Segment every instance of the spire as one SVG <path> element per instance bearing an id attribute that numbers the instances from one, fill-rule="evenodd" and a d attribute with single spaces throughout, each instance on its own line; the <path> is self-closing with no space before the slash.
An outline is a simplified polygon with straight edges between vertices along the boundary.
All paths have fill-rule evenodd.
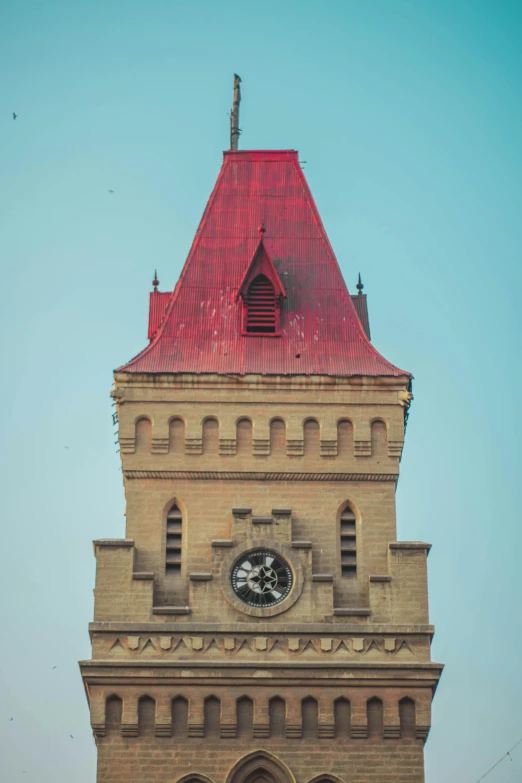
<path id="1" fill-rule="evenodd" d="M 237 150 L 238 148 L 239 135 L 241 134 L 241 130 L 239 128 L 239 110 L 241 97 L 240 88 L 241 78 L 236 74 L 234 74 L 233 106 L 230 117 L 231 121 L 230 148 L 232 150 Z"/>
<path id="2" fill-rule="evenodd" d="M 359 272 L 358 277 L 358 282 L 356 287 L 358 290 L 358 295 L 361 296 L 363 292 L 364 285 L 362 283 L 361 279 L 361 275 Z"/>
<path id="3" fill-rule="evenodd" d="M 157 275 L 157 270 L 155 270 L 154 274 L 154 278 L 152 282 L 153 288 L 153 290 L 156 292 L 158 290 L 159 282 Z"/>

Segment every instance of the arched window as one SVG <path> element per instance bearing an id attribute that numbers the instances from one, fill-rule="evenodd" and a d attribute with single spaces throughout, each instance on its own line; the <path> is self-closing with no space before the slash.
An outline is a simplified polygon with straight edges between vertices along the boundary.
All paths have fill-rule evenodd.
<path id="1" fill-rule="evenodd" d="M 174 418 L 169 423 L 169 453 L 184 453 L 185 445 L 185 424 L 183 420 L 179 418 Z"/>
<path id="2" fill-rule="evenodd" d="M 172 700 L 172 717 L 173 735 L 176 737 L 185 737 L 187 734 L 188 708 L 188 702 L 184 697 L 178 696 Z"/>
<path id="3" fill-rule="evenodd" d="M 273 419 L 270 424 L 270 453 L 272 456 L 277 455 L 286 455 L 286 427 L 285 422 L 281 419 Z"/>
<path id="4" fill-rule="evenodd" d="M 138 732 L 140 736 L 147 735 L 149 736 L 154 735 L 155 725 L 155 713 L 156 705 L 154 699 L 148 696 L 143 696 L 139 699 L 138 706 Z"/>
<path id="5" fill-rule="evenodd" d="M 107 733 L 116 732 L 120 730 L 122 719 L 122 699 L 116 695 L 111 695 L 106 699 L 105 717 L 106 731 Z"/>
<path id="6" fill-rule="evenodd" d="M 171 507 L 167 515 L 166 526 L 166 576 L 178 575 L 181 573 L 182 555 L 182 514 L 177 504 L 175 502 Z"/>
<path id="7" fill-rule="evenodd" d="M 309 419 L 304 422 L 303 430 L 304 444 L 304 456 L 317 456 L 320 452 L 320 428 L 318 422 L 314 419 Z"/>
<path id="8" fill-rule="evenodd" d="M 275 697 L 269 700 L 269 715 L 270 737 L 285 737 L 286 712 L 286 703 L 281 697 Z"/>
<path id="9" fill-rule="evenodd" d="M 205 698 L 204 705 L 204 733 L 205 737 L 219 737 L 220 733 L 220 726 L 221 704 L 220 700 L 213 696 Z"/>
<path id="10" fill-rule="evenodd" d="M 377 420 L 371 424 L 371 452 L 373 457 L 387 457 L 387 430 L 386 425 L 383 421 Z"/>
<path id="11" fill-rule="evenodd" d="M 302 724 L 303 738 L 310 738 L 317 737 L 318 733 L 318 705 L 317 700 L 311 697 L 308 697 L 302 700 Z"/>
<path id="12" fill-rule="evenodd" d="M 246 333 L 261 334 L 279 334 L 280 318 L 279 297 L 276 293 L 273 284 L 265 275 L 259 274 L 250 284 L 245 298 L 244 323 L 244 329 Z"/>
<path id="13" fill-rule="evenodd" d="M 399 712 L 400 720 L 401 738 L 415 739 L 416 729 L 416 709 L 415 702 L 411 699 L 405 696 L 399 703 Z"/>
<path id="14" fill-rule="evenodd" d="M 337 427 L 337 454 L 341 457 L 353 457 L 354 452 L 353 435 L 353 426 L 351 421 L 345 419 L 339 421 Z"/>
<path id="15" fill-rule="evenodd" d="M 356 527 L 356 517 L 348 505 L 342 512 L 340 520 L 340 545 L 341 567 L 341 573 L 342 577 L 353 578 L 357 575 Z"/>
<path id="16" fill-rule="evenodd" d="M 252 738 L 253 734 L 253 703 L 251 699 L 245 696 L 237 700 L 237 714 L 236 718 L 237 722 L 237 734 L 238 738 Z"/>
<path id="17" fill-rule="evenodd" d="M 243 418 L 238 420 L 236 428 L 236 453 L 239 455 L 252 455 L 253 445 L 252 422 L 247 418 Z"/>
<path id="18" fill-rule="evenodd" d="M 203 436 L 202 440 L 203 452 L 205 454 L 219 454 L 219 426 L 218 421 L 214 418 L 208 418 L 203 423 Z"/>
<path id="19" fill-rule="evenodd" d="M 341 697 L 334 702 L 334 712 L 335 734 L 336 737 L 341 737 L 350 738 L 351 711 L 350 708 L 350 703 L 345 697 Z"/>
<path id="20" fill-rule="evenodd" d="M 150 419 L 143 417 L 137 420 L 135 427 L 135 449 L 136 453 L 151 453 L 152 435 L 152 425 Z"/>
<path id="21" fill-rule="evenodd" d="M 384 730 L 383 705 L 382 701 L 375 697 L 367 701 L 367 712 L 368 734 L 368 738 L 382 738 Z"/>

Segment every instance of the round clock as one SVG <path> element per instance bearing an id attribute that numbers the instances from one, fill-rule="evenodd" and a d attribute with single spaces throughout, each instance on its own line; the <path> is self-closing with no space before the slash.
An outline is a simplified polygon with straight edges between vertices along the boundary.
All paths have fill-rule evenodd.
<path id="1" fill-rule="evenodd" d="M 232 587 L 236 595 L 246 604 L 260 608 L 272 606 L 279 603 L 289 595 L 293 581 L 292 571 L 289 565 L 279 554 L 266 550 L 256 550 L 244 554 L 234 565 L 232 569 L 231 579 Z"/>

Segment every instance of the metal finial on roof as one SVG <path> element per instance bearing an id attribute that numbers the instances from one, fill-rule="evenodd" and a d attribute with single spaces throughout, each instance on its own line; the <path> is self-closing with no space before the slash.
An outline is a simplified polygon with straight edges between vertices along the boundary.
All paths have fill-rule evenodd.
<path id="1" fill-rule="evenodd" d="M 262 235 L 266 232 L 266 228 L 264 224 L 264 222 L 263 222 L 259 225 L 258 230 L 258 232 Z"/>
<path id="2" fill-rule="evenodd" d="M 361 275 L 359 272 L 358 277 L 358 282 L 356 288 L 357 286 L 358 291 L 358 295 L 362 295 L 363 290 L 364 286 L 362 283 L 361 279 Z"/>
<path id="3" fill-rule="evenodd" d="M 154 292 L 155 291 L 157 291 L 159 285 L 159 281 L 157 275 L 157 270 L 155 270 L 154 274 L 154 278 L 152 282 Z"/>
<path id="4" fill-rule="evenodd" d="M 230 145 L 231 150 L 238 150 L 238 142 L 241 131 L 239 128 L 239 109 L 241 98 L 240 87 L 241 79 L 236 73 L 234 76 L 233 107 L 230 116 L 231 122 Z"/>

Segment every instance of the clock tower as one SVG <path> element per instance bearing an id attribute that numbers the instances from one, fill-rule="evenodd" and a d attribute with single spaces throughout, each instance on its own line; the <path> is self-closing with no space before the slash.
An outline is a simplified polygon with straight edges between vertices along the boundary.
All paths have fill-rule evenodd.
<path id="1" fill-rule="evenodd" d="M 98 751 L 97 783 L 364 783 L 423 783 L 423 746 L 430 728 L 430 706 L 442 666 L 431 662 L 426 573 L 429 543 L 397 541 L 395 495 L 411 389 L 411 375 L 383 358 L 371 344 L 367 308 L 360 280 L 357 295 L 349 295 L 295 151 L 228 151 L 174 292 L 160 292 L 156 277 L 150 298 L 148 347 L 116 371 L 114 388 L 126 499 L 126 537 L 93 542 L 97 565 L 91 659 L 81 664 Z"/>

